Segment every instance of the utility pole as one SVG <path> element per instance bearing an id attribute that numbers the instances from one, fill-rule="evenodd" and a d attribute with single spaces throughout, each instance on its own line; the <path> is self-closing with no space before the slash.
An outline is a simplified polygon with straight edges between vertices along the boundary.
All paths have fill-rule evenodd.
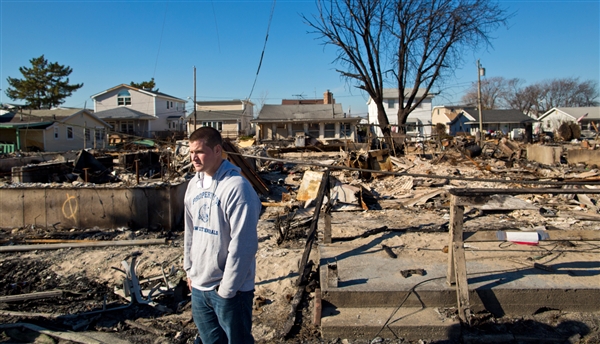
<path id="1" fill-rule="evenodd" d="M 478 78 L 478 100 L 479 122 L 479 137 L 481 141 L 482 142 L 484 138 L 483 129 L 482 104 L 481 101 L 481 85 L 480 78 L 481 80 L 481 75 L 485 75 L 485 69 L 480 66 L 480 62 L 481 61 L 477 60 Z"/>
<path id="2" fill-rule="evenodd" d="M 193 104 L 194 122 L 194 132 L 196 129 L 196 120 L 197 122 L 196 115 L 196 68 L 194 65 L 193 72 L 194 70 L 193 76 L 194 74 L 194 95 Z"/>

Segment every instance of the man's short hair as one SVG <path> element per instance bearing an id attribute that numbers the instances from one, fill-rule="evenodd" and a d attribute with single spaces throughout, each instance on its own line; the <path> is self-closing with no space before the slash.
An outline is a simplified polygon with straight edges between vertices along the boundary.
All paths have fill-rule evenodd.
<path id="1" fill-rule="evenodd" d="M 196 142 L 204 139 L 206 145 L 211 148 L 213 148 L 217 145 L 223 146 L 223 141 L 221 135 L 219 131 L 211 127 L 201 127 L 196 130 L 191 134 L 189 138 L 189 142 Z"/>

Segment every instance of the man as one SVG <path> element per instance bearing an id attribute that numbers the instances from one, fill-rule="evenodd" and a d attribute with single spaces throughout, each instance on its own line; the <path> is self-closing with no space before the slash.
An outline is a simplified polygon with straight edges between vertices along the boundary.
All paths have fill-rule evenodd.
<path id="1" fill-rule="evenodd" d="M 257 224 L 262 206 L 256 193 L 246 179 L 240 175 L 240 169 L 222 158 L 222 138 L 218 131 L 210 127 L 202 127 L 193 132 L 189 138 L 190 155 L 197 174 L 191 179 L 187 188 L 184 201 L 185 209 L 184 266 L 192 296 L 192 315 L 203 344 L 220 343 L 255 343 L 251 332 L 256 262 L 255 255 L 258 247 Z"/>

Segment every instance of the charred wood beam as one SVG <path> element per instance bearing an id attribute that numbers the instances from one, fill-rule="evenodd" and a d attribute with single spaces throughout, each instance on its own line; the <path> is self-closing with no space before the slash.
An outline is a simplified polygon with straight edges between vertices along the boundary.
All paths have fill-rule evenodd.
<path id="1" fill-rule="evenodd" d="M 309 232 L 308 233 L 304 252 L 300 262 L 299 275 L 296 285 L 300 286 L 305 284 L 309 273 L 306 268 L 311 249 L 316 237 L 317 227 L 319 217 L 325 194 L 329 194 L 329 180 L 330 172 L 328 168 L 323 174 L 317 195 L 314 215 Z"/>
<path id="2" fill-rule="evenodd" d="M 85 243 L 69 243 L 51 244 L 29 245 L 0 246 L 0 253 L 9 252 L 17 252 L 39 250 L 50 250 L 68 248 L 102 247 L 113 246 L 124 246 L 147 245 L 157 245 L 166 244 L 166 239 L 149 239 L 145 240 L 133 240 L 111 241 L 92 241 Z"/>

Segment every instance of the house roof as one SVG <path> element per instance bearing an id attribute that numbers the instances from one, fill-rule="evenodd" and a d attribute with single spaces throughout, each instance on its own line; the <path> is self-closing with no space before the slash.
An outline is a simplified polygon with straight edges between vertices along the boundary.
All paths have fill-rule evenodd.
<path id="1" fill-rule="evenodd" d="M 396 88 L 384 88 L 383 91 L 383 98 L 386 99 L 398 99 L 398 89 Z M 419 88 L 416 97 L 419 98 L 426 94 L 426 90 L 423 88 Z M 413 89 L 411 88 L 406 88 L 405 91 L 405 96 L 409 96 Z M 427 94 L 428 99 L 429 98 L 433 98 L 433 94 L 429 93 L 431 94 Z M 371 103 L 372 99 L 373 98 L 369 97 L 367 104 Z"/>
<path id="2" fill-rule="evenodd" d="M 360 117 L 344 117 L 342 106 L 342 104 L 299 104 L 297 105 L 264 105 L 261 110 L 257 118 L 251 122 L 279 122 L 283 121 L 302 122 L 312 121 L 335 120 L 341 122 L 346 122 L 359 121 Z"/>
<path id="3" fill-rule="evenodd" d="M 15 129 L 18 128 L 39 129 L 44 129 L 50 126 L 56 122 L 52 121 L 45 121 L 43 122 L 0 122 L 0 128 L 11 128 Z"/>
<path id="4" fill-rule="evenodd" d="M 199 121 L 225 121 L 223 122 L 232 121 L 236 121 L 239 119 L 241 119 L 245 111 L 243 110 L 218 110 L 202 111 L 196 110 L 196 119 Z M 194 119 L 194 113 L 192 112 L 186 117 L 189 121 Z"/>
<path id="5" fill-rule="evenodd" d="M 536 122 L 537 120 L 530 117 L 524 114 L 519 110 L 508 109 L 506 110 L 483 110 L 482 113 L 483 119 L 483 123 L 517 123 Z M 465 109 L 463 112 L 473 121 L 479 122 L 479 111 L 476 109 Z"/>
<path id="6" fill-rule="evenodd" d="M 117 119 L 125 119 L 148 120 L 153 120 L 158 119 L 155 117 L 130 108 L 122 106 L 94 113 L 99 118 L 104 120 Z"/>
<path id="7" fill-rule="evenodd" d="M 38 121 L 52 119 L 63 119 L 79 113 L 85 111 L 89 113 L 93 113 L 93 111 L 91 110 L 79 108 L 56 108 L 54 109 L 25 110 L 23 110 L 20 112 L 14 112 L 17 114 L 22 114 L 25 119 L 25 117 L 30 118 L 34 121 Z"/>
<path id="8" fill-rule="evenodd" d="M 224 100 L 204 101 L 196 101 L 196 104 L 202 106 L 215 106 L 232 105 L 245 104 L 249 104 L 253 105 L 255 104 L 248 100 L 243 100 L 236 99 L 232 100 Z"/>
<path id="9" fill-rule="evenodd" d="M 11 111 L 0 116 L 0 123 L 15 127 L 20 127 L 25 126 L 32 127 L 32 125 L 40 126 L 39 123 L 47 123 L 51 124 L 56 121 L 63 122 L 69 118 L 80 114 L 85 113 L 89 116 L 93 117 L 108 126 L 110 125 L 97 116 L 90 109 L 72 108 L 55 108 L 57 109 L 28 110 L 20 111 L 22 112 Z"/>
<path id="10" fill-rule="evenodd" d="M 561 112 L 572 117 L 576 120 L 587 114 L 585 120 L 596 120 L 600 119 L 600 107 L 559 107 L 557 108 L 553 108 L 542 115 L 539 119 L 541 120 L 549 115 L 555 111 Z"/>
<path id="11" fill-rule="evenodd" d="M 174 100 L 183 101 L 185 102 L 185 100 L 176 97 L 160 92 L 143 89 L 137 88 L 126 84 L 122 84 L 117 86 L 116 86 L 96 94 L 92 95 L 91 98 L 93 99 L 99 96 L 115 90 L 121 88 L 126 88 L 138 91 L 139 92 L 144 93 L 151 96 L 156 97 L 166 98 Z"/>

